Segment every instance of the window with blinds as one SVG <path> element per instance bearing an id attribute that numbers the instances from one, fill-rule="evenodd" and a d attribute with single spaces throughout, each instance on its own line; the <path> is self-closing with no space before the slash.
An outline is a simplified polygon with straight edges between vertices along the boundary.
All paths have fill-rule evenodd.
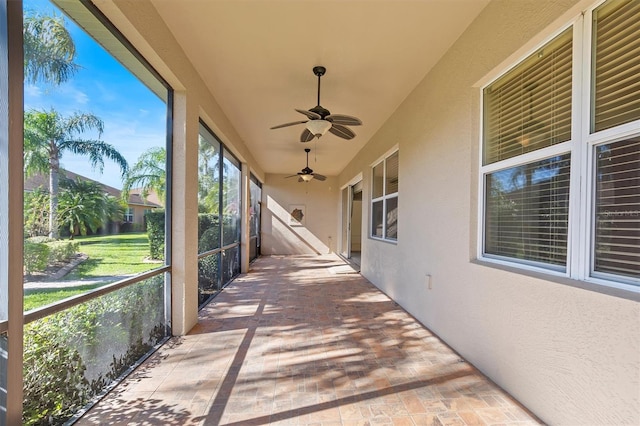
<path id="1" fill-rule="evenodd" d="M 397 240 L 397 227 L 398 205 L 398 199 L 397 195 L 398 191 L 399 174 L 398 165 L 399 167 L 398 152 L 396 152 L 386 159 L 385 174 L 385 194 L 387 197 L 385 205 L 385 237 L 388 239 Z"/>
<path id="2" fill-rule="evenodd" d="M 481 256 L 486 259 L 516 263 L 522 267 L 565 271 L 568 277 L 623 288 L 640 289 L 640 0 L 607 0 L 588 9 L 565 31 L 483 89 L 483 144 L 480 180 L 484 192 L 481 207 L 483 214 Z M 586 90 L 571 90 L 583 86 Z"/>
<path id="3" fill-rule="evenodd" d="M 483 161 L 485 165 L 510 158 L 528 152 L 570 140 L 571 136 L 572 41 L 572 30 L 568 29 L 492 84 L 484 89 L 484 156 Z"/>
<path id="4" fill-rule="evenodd" d="M 595 246 L 594 271 L 640 278 L 640 136 L 632 139 L 597 146 L 595 159 L 596 165 L 595 214 Z"/>
<path id="5" fill-rule="evenodd" d="M 593 94 L 592 98 L 593 106 L 591 131 L 595 132 L 606 129 L 640 119 L 640 1 L 634 0 L 607 1 L 593 12 L 593 47 L 594 55 L 592 72 L 593 76 Z"/>
<path id="6" fill-rule="evenodd" d="M 395 151 L 377 164 L 372 167 L 372 189 L 371 212 L 371 236 L 375 238 L 396 241 L 398 228 L 398 201 L 399 179 L 399 156 L 398 151 Z"/>
<path id="7" fill-rule="evenodd" d="M 552 265 L 564 266 L 566 262 L 568 221 L 570 158 L 569 154 L 521 165 L 486 175 L 487 195 L 486 199 L 485 236 L 485 253 L 533 262 L 541 262 Z"/>

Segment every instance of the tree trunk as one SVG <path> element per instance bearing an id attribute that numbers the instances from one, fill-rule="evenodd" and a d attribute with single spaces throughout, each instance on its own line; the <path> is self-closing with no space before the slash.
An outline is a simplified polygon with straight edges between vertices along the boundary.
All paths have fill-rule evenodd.
<path id="1" fill-rule="evenodd" d="M 49 237 L 55 239 L 59 239 L 57 209 L 58 211 L 58 198 L 59 176 L 59 160 L 56 154 L 50 155 L 49 188 L 50 201 L 49 206 Z"/>

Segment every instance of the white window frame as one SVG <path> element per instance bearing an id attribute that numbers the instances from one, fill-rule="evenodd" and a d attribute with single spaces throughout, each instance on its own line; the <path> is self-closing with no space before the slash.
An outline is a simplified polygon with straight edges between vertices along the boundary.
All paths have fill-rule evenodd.
<path id="1" fill-rule="evenodd" d="M 124 216 L 125 222 L 129 223 L 133 223 L 134 221 L 134 209 L 131 207 L 127 207 Z"/>
<path id="2" fill-rule="evenodd" d="M 398 191 L 388 194 L 386 185 L 387 179 L 386 160 L 394 154 L 398 153 L 398 176 L 400 168 L 399 157 L 399 150 L 398 146 L 395 146 L 370 165 L 371 169 L 371 183 L 370 192 L 371 196 L 369 205 L 370 209 L 369 220 L 370 218 L 369 231 L 369 236 L 371 239 L 393 243 L 397 243 L 398 238 L 391 238 L 387 237 L 387 221 L 386 214 L 387 200 L 395 198 L 398 199 L 399 191 L 399 184 L 398 187 Z M 374 222 L 373 213 L 373 204 L 382 200 L 382 210 L 383 214 L 382 219 L 382 238 L 373 234 L 372 226 Z M 383 182 L 383 195 L 379 197 L 373 198 L 374 188 L 374 168 L 381 164 L 383 165 L 383 174 L 382 178 Z"/>
<path id="3" fill-rule="evenodd" d="M 478 230 L 477 258 L 483 261 L 517 268 L 526 271 L 539 272 L 607 287 L 640 293 L 640 279 L 594 271 L 595 243 L 594 217 L 595 213 L 595 150 L 598 145 L 640 136 L 640 120 L 635 121 L 597 132 L 590 133 L 591 123 L 592 75 L 592 16 L 595 9 L 607 0 L 601 0 L 591 6 L 582 13 L 549 33 L 548 37 L 526 52 L 509 67 L 499 72 L 480 86 L 480 111 L 478 195 Z M 524 60 L 570 27 L 573 28 L 572 112 L 571 137 L 569 141 L 483 166 L 484 138 L 484 89 L 517 66 Z M 571 158 L 567 244 L 567 258 L 565 267 L 493 255 L 485 253 L 485 216 L 486 176 L 497 171 L 559 155 L 570 152 Z"/>

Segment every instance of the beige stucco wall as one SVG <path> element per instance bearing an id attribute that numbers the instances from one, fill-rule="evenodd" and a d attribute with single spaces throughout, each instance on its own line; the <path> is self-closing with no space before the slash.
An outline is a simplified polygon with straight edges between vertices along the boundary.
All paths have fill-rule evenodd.
<path id="1" fill-rule="evenodd" d="M 144 230 L 145 220 L 145 213 L 147 210 L 151 210 L 151 208 L 139 205 L 129 205 L 129 208 L 132 208 L 133 218 L 134 230 L 139 231 Z"/>
<path id="2" fill-rule="evenodd" d="M 325 182 L 313 181 L 306 183 L 298 182 L 296 178 L 285 178 L 286 175 L 272 174 L 267 174 L 262 193 L 262 245 L 261 250 L 263 255 L 302 254 L 323 254 L 337 251 L 336 244 L 337 221 L 335 213 L 338 208 L 337 202 L 339 191 L 337 187 L 337 181 L 335 177 L 328 177 Z M 289 219 L 289 214 L 292 207 L 303 205 L 305 211 L 304 226 L 292 226 Z"/>
<path id="3" fill-rule="evenodd" d="M 640 306 L 638 302 L 585 290 L 542 278 L 503 270 L 473 261 L 477 237 L 477 184 L 479 133 L 479 90 L 474 85 L 540 35 L 542 31 L 575 5 L 576 1 L 493 0 L 454 45 L 340 175 L 338 184 L 343 185 L 360 172 L 364 174 L 362 273 L 461 354 L 545 421 L 552 424 L 640 424 Z M 367 238 L 370 192 L 370 164 L 397 143 L 400 147 L 399 231 L 397 245 Z M 426 274 L 432 275 L 432 289 L 428 290 Z M 578 17 L 580 9 L 570 12 Z"/>

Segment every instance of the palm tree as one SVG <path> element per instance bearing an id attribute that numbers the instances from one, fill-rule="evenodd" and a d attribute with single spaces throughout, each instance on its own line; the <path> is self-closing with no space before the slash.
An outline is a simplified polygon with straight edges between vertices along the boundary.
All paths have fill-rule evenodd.
<path id="1" fill-rule="evenodd" d="M 110 221 L 121 221 L 125 210 L 120 200 L 108 194 L 100 183 L 79 178 L 73 179 L 62 179 L 60 183 L 61 191 L 59 197 L 59 214 L 62 226 L 68 229 L 71 240 L 76 234 L 85 235 L 89 229 L 95 234 L 99 228 L 106 229 Z"/>
<path id="2" fill-rule="evenodd" d="M 57 215 L 60 160 L 63 154 L 67 152 L 88 157 L 93 169 L 103 170 L 105 157 L 111 160 L 120 166 L 123 176 L 127 173 L 128 165 L 124 157 L 111 145 L 98 139 L 86 139 L 80 138 L 84 133 L 91 130 L 97 131 L 99 139 L 103 131 L 103 122 L 93 114 L 76 113 L 68 117 L 64 117 L 54 110 L 46 111 L 31 110 L 26 112 L 24 118 L 24 148 L 25 172 L 27 176 L 37 173 L 49 173 L 49 188 L 50 198 L 49 221 L 49 237 L 58 239 L 58 224 Z"/>
<path id="3" fill-rule="evenodd" d="M 122 196 L 125 201 L 128 200 L 129 194 L 132 189 L 138 187 L 142 188 L 141 196 L 145 199 L 151 191 L 155 192 L 160 200 L 164 200 L 166 180 L 166 173 L 165 169 L 166 163 L 166 149 L 162 147 L 152 147 L 140 155 L 137 161 L 125 176 L 123 185 Z"/>
<path id="4" fill-rule="evenodd" d="M 64 179 L 59 183 L 62 190 L 59 196 L 59 214 L 61 218 L 60 225 L 68 229 L 71 240 L 76 233 L 85 236 L 89 228 L 94 234 L 100 226 L 104 223 L 103 213 L 105 209 L 106 199 L 106 195 L 100 184 L 78 178 L 76 180 Z"/>
<path id="5" fill-rule="evenodd" d="M 201 138 L 199 142 L 198 173 L 198 178 L 199 188 L 198 195 L 199 209 L 202 212 L 219 214 L 219 161 L 220 149 L 206 141 L 206 139 Z"/>
<path id="6" fill-rule="evenodd" d="M 26 82 L 35 83 L 39 82 L 52 83 L 57 85 L 68 80 L 81 67 L 74 63 L 75 55 L 75 46 L 72 38 L 66 27 L 62 17 L 34 14 L 25 16 L 23 26 L 24 54 L 24 73 Z"/>

